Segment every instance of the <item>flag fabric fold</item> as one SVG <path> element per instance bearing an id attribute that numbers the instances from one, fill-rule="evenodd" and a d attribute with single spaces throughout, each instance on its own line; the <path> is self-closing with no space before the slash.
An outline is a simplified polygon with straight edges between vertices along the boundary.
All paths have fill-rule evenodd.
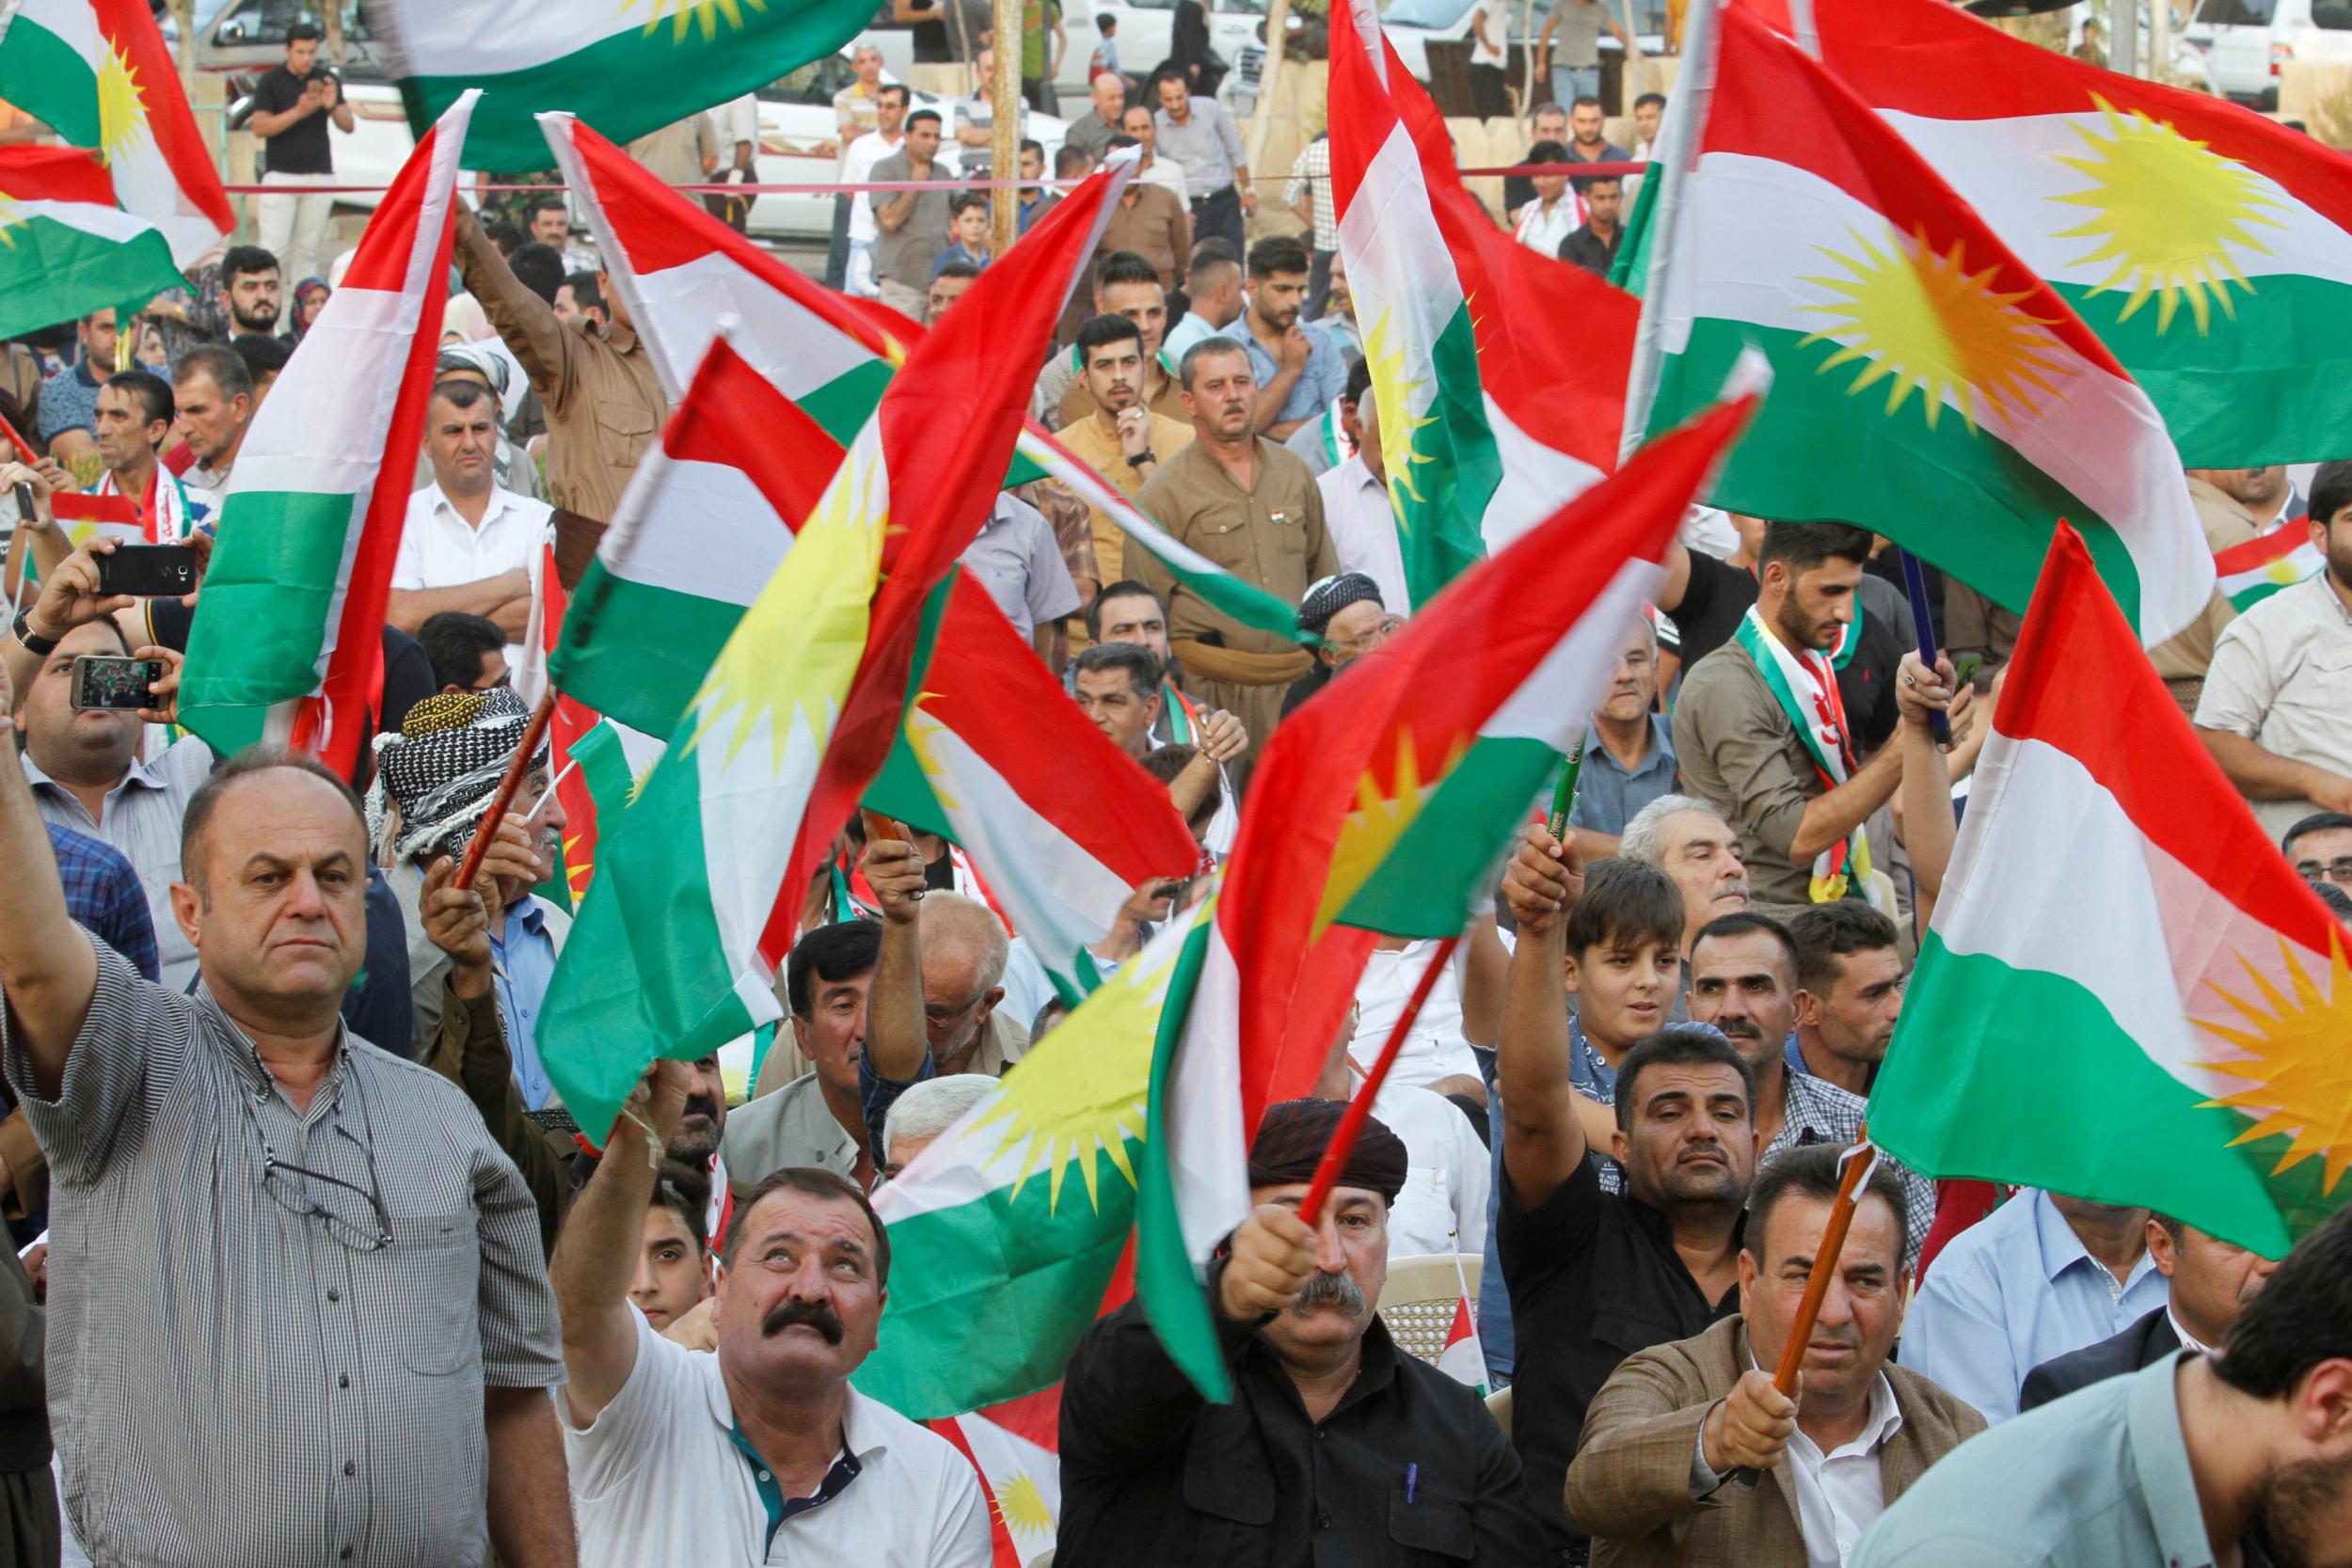
<path id="1" fill-rule="evenodd" d="M 2217 589 L 2240 613 L 2282 589 L 2316 575 L 2325 569 L 2325 556 L 2312 539 L 2308 518 L 2299 516 L 2286 519 L 2258 536 L 2215 553 Z"/>
<path id="2" fill-rule="evenodd" d="M 2056 536 L 1975 776 L 1955 855 L 1869 1106 L 1872 1139 L 1919 1172 L 2036 1186 L 2097 1201 L 2148 1207 L 2273 1259 L 2352 1196 L 2342 1177 L 2352 1163 L 2352 1085 L 2342 1065 L 2352 1012 L 2346 932 L 2287 863 L 2179 712 L 2071 528 Z"/>
<path id="3" fill-rule="evenodd" d="M 932 594 L 924 613 L 900 730 L 863 804 L 949 841 L 965 850 L 1011 932 L 1025 941 L 1066 1001 L 1074 1003 L 1100 984 L 1101 967 L 1088 948 L 1108 935 L 1135 889 L 1150 879 L 1187 878 L 1199 863 L 1199 850 L 1163 786 L 1087 720 L 977 580 L 958 567 Z"/>
<path id="4" fill-rule="evenodd" d="M 2149 644 L 2174 634 L 2203 612 L 2214 586 L 2212 562 L 2162 420 L 2106 348 L 1922 158 L 1843 84 L 1746 10 L 1724 9 L 1683 67 L 1690 143 L 1665 168 L 1636 380 L 1656 386 L 1646 428 L 1659 431 L 1713 395 L 1729 363 L 1753 345 L 1777 371 L 1772 398 L 1708 499 L 1731 510 L 1787 520 L 1843 519 L 1885 534 L 2011 609 L 2025 609 L 2056 520 L 2067 517 L 2083 532 L 2106 579 Z"/>
<path id="5" fill-rule="evenodd" d="M 269 735 L 317 755 L 350 777 L 381 694 L 383 619 L 433 379 L 453 238 L 452 203 L 474 97 L 464 95 L 421 140 L 371 219 L 346 275 L 247 429 L 222 512 L 219 538 L 192 628 L 180 697 L 181 721 L 225 753 Z"/>
<path id="6" fill-rule="evenodd" d="M 956 312 L 922 340 L 911 359 L 921 373 L 895 379 L 848 448 L 773 576 L 745 610 L 699 687 L 637 802 L 601 844 L 597 876 L 550 986 L 544 1013 L 549 1072 L 581 1127 L 606 1130 L 646 1064 L 658 1056 L 692 1060 L 781 1015 L 771 981 L 791 939 L 808 882 L 887 753 L 898 726 L 922 602 L 981 526 L 1025 414 L 1030 388 L 1021 367 L 1040 359 L 1072 282 L 1092 251 L 1119 175 L 1116 166 L 1071 194 L 978 281 Z M 830 455 L 803 447 L 796 460 L 822 465 Z"/>
<path id="7" fill-rule="evenodd" d="M 1637 311 L 1634 301 L 1577 267 L 1537 256 L 1497 228 L 1461 184 L 1442 119 L 1382 35 L 1373 0 L 1350 0 L 1331 11 L 1330 163 L 1341 245 L 1364 335 L 1389 483 L 1411 598 L 1417 607 L 1474 562 L 1515 538 L 1615 465 Z"/>
<path id="8" fill-rule="evenodd" d="M 2337 400 L 2352 363 L 2339 323 L 2352 307 L 2352 159 L 2300 130 L 2202 92 L 2120 74 L 2016 38 L 1941 0 L 1737 0 L 1790 34 L 1792 4 L 1808 11 L 1819 59 L 1885 119 L 2070 306 L 2148 394 L 2188 466 L 2233 467 L 2337 458 L 2344 450 Z"/>
<path id="9" fill-rule="evenodd" d="M 140 301 L 183 282 L 165 235 L 145 219 L 119 207 L 111 173 L 96 154 L 67 148 L 24 146 L 0 148 L 0 337 L 77 319 L 107 307 Z"/>
<path id="10" fill-rule="evenodd" d="M 111 201 L 163 237 L 174 268 L 188 267 L 234 228 L 235 218 L 214 161 L 181 87 L 174 61 L 147 0 L 21 0 L 0 24 L 0 98 L 52 126 L 65 145 L 97 154 L 112 183 Z M 146 295 L 135 290 L 100 301 L 103 304 L 142 300 Z"/>
<path id="11" fill-rule="evenodd" d="M 795 70 L 834 54 L 870 22 L 874 9 L 863 0 L 647 0 L 643 8 L 579 0 L 541 0 L 530 5 L 482 4 L 479 0 L 369 0 L 367 14 L 415 130 L 421 131 L 469 87 L 486 93 L 475 154 L 480 167 L 503 170 L 541 167 L 542 147 L 532 117 L 548 109 L 575 113 L 618 142 L 628 142 L 777 81 Z"/>

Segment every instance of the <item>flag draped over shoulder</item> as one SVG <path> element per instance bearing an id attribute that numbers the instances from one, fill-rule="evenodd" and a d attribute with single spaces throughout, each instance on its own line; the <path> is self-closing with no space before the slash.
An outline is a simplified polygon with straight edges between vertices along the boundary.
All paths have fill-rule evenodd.
<path id="1" fill-rule="evenodd" d="M 50 125 L 67 146 L 95 152 L 112 182 L 112 201 L 163 237 L 174 267 L 186 267 L 234 228 L 235 219 L 214 161 L 180 85 L 175 65 L 147 0 L 21 0 L 0 24 L 0 98 Z M 145 298 L 135 290 L 101 301 L 101 305 Z"/>
<path id="2" fill-rule="evenodd" d="M 549 988 L 541 1028 L 550 1075 L 582 1127 L 600 1136 L 647 1063 L 658 1056 L 692 1060 L 781 1014 L 771 988 L 810 879 L 887 753 L 898 725 L 922 601 L 983 523 L 1026 408 L 1030 375 L 1077 274 L 1092 253 L 1119 176 L 1115 168 L 1078 188 L 982 277 L 957 310 L 919 343 L 911 362 L 921 373 L 895 379 L 841 459 L 772 578 L 740 616 L 635 804 L 603 839 L 596 879 Z M 797 454 L 821 465 L 829 453 Z"/>
<path id="3" fill-rule="evenodd" d="M 2024 610 L 2056 520 L 2072 519 L 2146 642 L 2160 641 L 2202 614 L 2213 589 L 2212 561 L 2160 418 L 2107 349 L 1933 170 L 1850 89 L 1746 11 L 1699 9 L 1669 135 L 1664 184 L 1654 216 L 1637 387 L 1655 386 L 1655 401 L 1629 411 L 1655 432 L 1711 397 L 1731 361 L 1753 344 L 1777 372 L 1771 400 L 1708 499 L 1731 510 L 1783 519 L 1843 519 L 1884 533 L 2012 609 Z"/>
<path id="4" fill-rule="evenodd" d="M 475 157 L 485 169 L 540 167 L 542 151 L 532 116 L 557 108 L 578 115 L 617 141 L 629 141 L 777 81 L 802 66 L 832 55 L 867 24 L 875 13 L 866 0 L 651 0 L 617 6 L 606 0 L 534 0 L 530 4 L 485 4 L 479 0 L 368 0 L 366 14 L 406 106 L 412 128 L 422 129 L 467 87 L 485 92 Z"/>
<path id="5" fill-rule="evenodd" d="M 1578 268 L 1538 256 L 1502 232 L 1462 187 L 1441 119 L 1382 36 L 1372 0 L 1353 0 L 1332 8 L 1330 104 L 1331 167 L 1341 245 L 1365 340 L 1389 485 L 1411 597 L 1418 606 L 1472 562 L 1510 541 L 1615 464 L 1636 316 L 1635 302 Z"/>
<path id="6" fill-rule="evenodd" d="M 95 154 L 69 148 L 0 147 L 0 335 L 27 331 L 76 319 L 106 307 L 142 300 L 182 282 L 165 235 L 143 218 L 120 209 L 109 172 Z"/>
<path id="7" fill-rule="evenodd" d="M 1809 11 L 1818 57 L 1905 139 L 2082 319 L 2152 399 L 2187 465 L 2228 467 L 2339 457 L 2344 451 L 2340 390 L 2352 375 L 2352 351 L 2340 325 L 2352 306 L 2352 158 L 2292 126 L 2199 91 L 2127 76 L 2037 46 L 1938 0 L 1794 0 Z M 1787 33 L 1792 0 L 1738 0 Z"/>
<path id="8" fill-rule="evenodd" d="M 1151 879 L 1187 878 L 1199 863 L 1199 850 L 1163 786 L 1093 725 L 1072 701 L 978 581 L 958 567 L 933 594 L 924 614 L 900 732 L 863 802 L 878 812 L 944 836 L 965 850 L 1011 930 L 1025 942 L 1067 1002 L 1094 990 L 1102 973 L 1089 947 L 1108 936 L 1135 888 Z"/>
<path id="9" fill-rule="evenodd" d="M 347 273 L 247 429 L 223 508 L 218 543 L 193 624 L 180 695 L 181 721 L 224 753 L 263 737 L 265 729 L 350 777 L 381 694 L 383 621 L 437 358 L 453 232 L 451 203 L 474 99 L 465 95 L 419 143 L 372 217 Z"/>
<path id="10" fill-rule="evenodd" d="M 2089 1199 L 2151 1208 L 2274 1259 L 2352 1196 L 2352 1082 L 2343 1064 L 2352 1019 L 2346 933 L 2282 858 L 2176 708 L 2072 529 L 2059 529 L 1974 779 L 1953 862 L 1869 1107 L 1872 1137 L 1915 1170 L 2042 1187 Z"/>

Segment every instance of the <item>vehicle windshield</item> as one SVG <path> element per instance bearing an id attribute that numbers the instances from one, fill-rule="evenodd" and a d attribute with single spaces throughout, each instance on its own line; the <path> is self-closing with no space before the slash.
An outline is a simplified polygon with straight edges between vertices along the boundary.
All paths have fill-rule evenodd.
<path id="1" fill-rule="evenodd" d="M 1431 31 L 1441 31 L 1450 27 L 1469 10 L 1474 0 L 1392 0 L 1381 10 L 1384 24 L 1412 27 Z"/>
<path id="2" fill-rule="evenodd" d="M 2193 18 L 2193 22 L 2216 25 L 2267 26 L 2272 19 L 2277 0 L 2201 0 Z"/>

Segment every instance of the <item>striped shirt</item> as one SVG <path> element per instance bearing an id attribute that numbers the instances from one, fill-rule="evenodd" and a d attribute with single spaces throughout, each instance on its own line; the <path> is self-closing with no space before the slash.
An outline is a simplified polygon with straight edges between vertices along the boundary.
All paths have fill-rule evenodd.
<path id="1" fill-rule="evenodd" d="M 349 1563 L 421 1568 L 477 1568 L 486 1545 L 485 1387 L 548 1387 L 563 1382 L 558 1322 L 530 1194 L 463 1094 L 444 1079 L 340 1030 L 333 1066 L 304 1114 L 278 1087 L 252 1045 L 205 990 L 184 997 L 147 983 L 102 947 L 95 993 L 56 1101 L 33 1095 L 29 1062 L 6 1016 L 5 1066 L 54 1169 L 48 1397 L 70 1521 L 95 1560 L 156 1568 L 310 1568 Z"/>
<path id="2" fill-rule="evenodd" d="M 197 974 L 196 953 L 171 911 L 169 888 L 180 877 L 182 819 L 189 800 L 214 768 L 215 753 L 201 741 L 189 736 L 174 744 L 151 762 L 134 761 L 102 801 L 103 819 L 93 818 L 79 799 L 46 774 L 26 752 L 20 759 L 43 821 L 101 840 L 122 853 L 138 876 L 149 901 L 164 987 L 184 991 Z"/>

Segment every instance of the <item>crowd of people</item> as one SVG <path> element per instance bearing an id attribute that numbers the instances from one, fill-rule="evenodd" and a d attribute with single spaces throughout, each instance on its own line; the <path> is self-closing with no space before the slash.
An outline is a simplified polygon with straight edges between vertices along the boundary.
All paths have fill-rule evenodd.
<path id="1" fill-rule="evenodd" d="M 260 230 L 134 319 L 98 310 L 0 397 L 40 451 L 0 471 L 24 502 L 6 563 L 0 717 L 21 766 L 0 768 L 0 1561 L 167 1564 L 984 1563 L 1008 1524 L 966 1454 L 855 1386 L 891 1289 L 891 1237 L 871 1203 L 1068 1013 L 957 846 L 846 825 L 774 983 L 787 1023 L 739 1084 L 719 1058 L 654 1064 L 613 1128 L 577 1127 L 555 1087 L 542 1007 L 571 924 L 556 763 L 541 744 L 469 888 L 456 882 L 531 712 L 513 688 L 560 520 L 609 520 L 670 408 L 624 297 L 554 194 L 515 222 L 467 211 L 386 617 L 375 736 L 350 777 L 268 745 L 224 756 L 176 726 L 180 667 L 202 594 L 128 596 L 105 585 L 114 534 L 75 535 L 57 503 L 77 492 L 127 499 L 150 538 L 209 554 L 253 416 L 332 291 L 306 196 L 270 193 Z M 1881 534 L 1693 510 L 1590 719 L 1565 832 L 1529 824 L 1419 1016 L 1321 1214 L 1299 1208 L 1338 1121 L 1438 947 L 1382 938 L 1312 1096 L 1269 1107 L 1248 1152 L 1251 1208 L 1207 1279 L 1232 1400 L 1207 1402 L 1130 1302 L 1084 1334 L 1060 1386 L 1057 1562 L 2344 1565 L 2352 1537 L 2352 1215 L 2321 1223 L 2281 1262 L 2152 1211 L 2022 1190 L 1992 1206 L 1887 1161 L 1863 1191 L 1788 1391 L 1775 1383 L 1954 843 L 2020 623 L 1955 576 L 1930 571 L 1919 606 Z M 1144 153 L 1036 376 L 1032 411 L 1088 467 L 1191 551 L 1296 610 L 1300 640 L 1244 625 L 1050 479 L 999 493 L 962 560 L 1089 721 L 1167 788 L 1210 866 L 1231 848 L 1260 751 L 1299 706 L 1331 697 L 1415 612 L 1391 509 L 1381 409 L 1352 312 L 1320 138 L 1281 192 L 1304 234 L 1249 233 L 1260 197 L 1232 121 L 1187 73 L 1123 77 L 1105 28 L 1091 97 L 1052 170 L 1066 181 L 1127 145 Z M 2227 598 L 2152 657 L 2215 760 L 2339 919 L 2352 916 L 2352 462 L 2188 473 L 2211 547 L 2304 529 L 2318 570 L 2243 607 Z M 1524 244 L 1605 273 L 1635 180 L 1565 170 L 1646 157 L 1664 101 L 1640 99 L 1622 148 L 1577 56 L 1608 12 L 1576 0 L 1526 162 L 1502 217 Z M 985 205 L 937 188 L 844 193 L 827 281 L 934 322 L 992 262 Z M 944 180 L 943 148 L 985 150 L 981 105 L 914 109 L 868 47 L 837 104 L 845 182 Z M 300 25 L 258 102 L 272 184 L 301 185 L 346 109 Z M 1484 1359 L 1469 1380 L 1407 1345 L 1380 1310 L 1396 1264 L 1458 1259 Z M 639 154 L 675 183 L 752 166 L 725 105 Z M 127 655 L 161 665 L 143 709 L 76 705 L 77 660 Z M 1172 891 L 1148 885 L 1096 957 L 1115 969 Z"/>

